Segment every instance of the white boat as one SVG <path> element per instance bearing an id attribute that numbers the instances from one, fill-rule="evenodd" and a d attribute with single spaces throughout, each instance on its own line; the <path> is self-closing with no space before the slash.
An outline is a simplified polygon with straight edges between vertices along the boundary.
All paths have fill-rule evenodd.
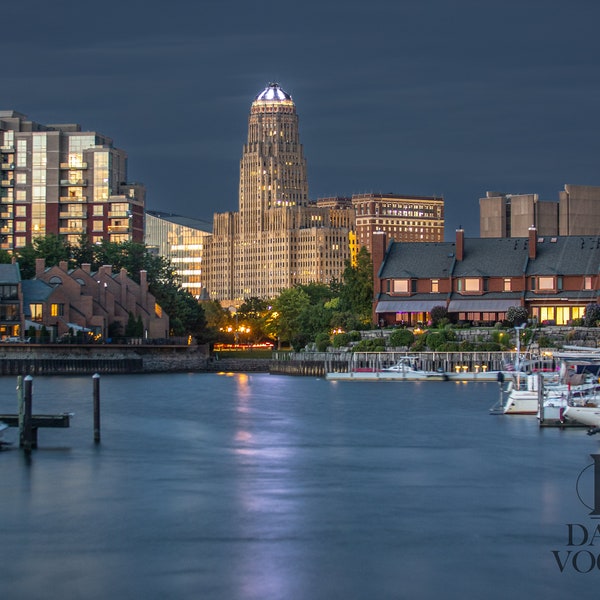
<path id="1" fill-rule="evenodd" d="M 570 420 L 576 421 L 585 425 L 595 428 L 600 427 L 600 407 L 594 406 L 568 406 L 564 411 L 564 417 Z"/>
<path id="2" fill-rule="evenodd" d="M 572 404 L 582 405 L 594 399 L 599 387 L 596 378 L 589 378 L 582 376 L 571 376 L 571 383 L 558 383 L 553 375 L 543 376 L 544 412 L 544 418 L 560 418 L 561 414 L 560 410 Z M 507 398 L 503 408 L 504 414 L 539 415 L 539 374 L 530 374 L 525 377 L 526 389 L 521 389 L 515 379 L 510 382 L 507 391 Z"/>

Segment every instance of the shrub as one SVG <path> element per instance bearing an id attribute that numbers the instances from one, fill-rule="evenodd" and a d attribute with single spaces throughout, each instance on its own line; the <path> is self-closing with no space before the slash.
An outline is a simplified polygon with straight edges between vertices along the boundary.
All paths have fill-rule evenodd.
<path id="1" fill-rule="evenodd" d="M 415 339 L 413 332 L 407 329 L 400 329 L 394 331 L 389 338 L 389 346 L 394 347 L 409 347 L 414 343 Z"/>
<path id="2" fill-rule="evenodd" d="M 382 351 L 385 347 L 385 339 L 380 337 L 381 338 L 364 339 L 359 342 L 353 347 L 353 351 L 359 352 Z"/>
<path id="3" fill-rule="evenodd" d="M 440 321 L 448 318 L 448 312 L 445 306 L 439 305 L 441 306 L 435 306 L 431 308 L 430 314 L 432 326 L 440 326 Z"/>
<path id="4" fill-rule="evenodd" d="M 600 305 L 593 303 L 591 303 L 586 306 L 584 314 L 584 326 L 589 327 L 596 327 L 597 323 L 600 319 Z"/>
<path id="5" fill-rule="evenodd" d="M 350 342 L 350 337 L 348 333 L 342 333 L 333 335 L 332 344 L 334 348 L 348 346 Z"/>
<path id="6" fill-rule="evenodd" d="M 508 308 L 506 315 L 506 321 L 513 326 L 517 326 L 523 323 L 527 322 L 528 317 L 528 313 L 526 308 L 521 306 L 512 306 Z"/>
<path id="7" fill-rule="evenodd" d="M 414 343 L 411 345 L 410 350 L 415 352 L 419 352 L 425 350 L 426 348 L 426 335 L 423 334 L 421 335 L 416 336 Z"/>
<path id="8" fill-rule="evenodd" d="M 437 350 L 443 343 L 447 341 L 444 332 L 433 332 L 426 335 L 426 345 L 432 350 Z"/>
<path id="9" fill-rule="evenodd" d="M 318 352 L 325 352 L 330 345 L 331 341 L 329 334 L 325 333 L 318 333 L 315 339 L 315 347 Z"/>

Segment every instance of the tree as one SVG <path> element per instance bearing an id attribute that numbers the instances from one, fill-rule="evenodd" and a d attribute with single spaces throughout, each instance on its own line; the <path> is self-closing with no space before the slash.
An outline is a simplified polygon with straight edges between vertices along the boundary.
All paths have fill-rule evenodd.
<path id="1" fill-rule="evenodd" d="M 515 327 L 522 324 L 527 322 L 528 316 L 528 312 L 526 308 L 522 306 L 510 306 L 507 311 L 506 316 L 506 320 L 511 326 Z"/>
<path id="2" fill-rule="evenodd" d="M 297 338 L 302 333 L 301 322 L 300 318 L 304 310 L 310 306 L 310 300 L 308 295 L 305 291 L 298 287 L 294 287 L 282 291 L 279 297 L 275 299 L 273 307 L 277 314 L 277 316 L 273 323 L 275 333 L 279 343 L 284 342 L 289 342 L 296 347 L 294 342 L 298 342 Z"/>
<path id="3" fill-rule="evenodd" d="M 368 325 L 372 320 L 373 290 L 373 270 L 371 258 L 367 249 L 363 245 L 360 249 L 357 255 L 356 266 L 353 266 L 350 261 L 346 261 L 346 267 L 343 274 L 343 284 L 340 291 L 340 311 L 349 311 L 355 314 L 364 327 Z"/>
<path id="4" fill-rule="evenodd" d="M 439 305 L 441 306 L 435 306 L 431 309 L 430 314 L 433 328 L 448 318 L 448 312 L 445 306 Z"/>
<path id="5" fill-rule="evenodd" d="M 598 322 L 600 319 L 600 305 L 595 303 L 591 303 L 586 306 L 584 313 L 584 326 L 589 327 L 596 327 Z"/>
<path id="6" fill-rule="evenodd" d="M 397 329 L 390 335 L 389 342 L 390 347 L 410 347 L 414 343 L 415 337 L 412 331 L 408 329 Z"/>
<path id="7" fill-rule="evenodd" d="M 72 250 L 71 246 L 64 237 L 53 234 L 34 238 L 32 242 L 27 244 L 16 253 L 19 264 L 22 279 L 30 279 L 35 277 L 36 269 L 36 258 L 44 258 L 46 266 L 53 266 L 57 265 L 62 261 L 66 261 L 71 262 L 71 258 Z"/>

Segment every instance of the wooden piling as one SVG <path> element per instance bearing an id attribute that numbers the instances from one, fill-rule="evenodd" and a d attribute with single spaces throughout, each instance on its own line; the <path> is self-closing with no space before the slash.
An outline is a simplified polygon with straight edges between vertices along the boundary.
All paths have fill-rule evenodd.
<path id="1" fill-rule="evenodd" d="M 33 378 L 29 375 L 24 378 L 24 404 L 22 424 L 22 428 L 20 431 L 20 445 L 24 448 L 25 452 L 30 452 L 34 444 L 33 438 L 32 417 L 32 384 Z"/>
<path id="2" fill-rule="evenodd" d="M 100 376 L 97 372 L 92 376 L 93 382 L 93 418 L 94 440 L 95 444 L 100 442 Z"/>

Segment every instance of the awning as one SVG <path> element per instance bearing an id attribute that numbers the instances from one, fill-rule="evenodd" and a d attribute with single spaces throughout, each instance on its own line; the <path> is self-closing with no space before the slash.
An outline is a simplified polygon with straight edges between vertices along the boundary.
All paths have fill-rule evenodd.
<path id="1" fill-rule="evenodd" d="M 67 323 L 67 325 L 69 329 L 73 329 L 75 331 L 89 332 L 92 330 L 91 329 L 78 325 L 74 323 Z"/>
<path id="2" fill-rule="evenodd" d="M 446 302 L 445 299 L 431 300 L 413 300 L 406 299 L 402 300 L 389 300 L 381 301 L 377 304 L 376 313 L 398 313 L 400 312 L 411 313 L 430 312 L 433 307 L 440 306 L 445 306 Z"/>
<path id="3" fill-rule="evenodd" d="M 448 312 L 505 312 L 511 307 L 521 306 L 518 300 L 512 299 L 480 299 L 459 299 L 451 300 L 448 307 Z"/>

